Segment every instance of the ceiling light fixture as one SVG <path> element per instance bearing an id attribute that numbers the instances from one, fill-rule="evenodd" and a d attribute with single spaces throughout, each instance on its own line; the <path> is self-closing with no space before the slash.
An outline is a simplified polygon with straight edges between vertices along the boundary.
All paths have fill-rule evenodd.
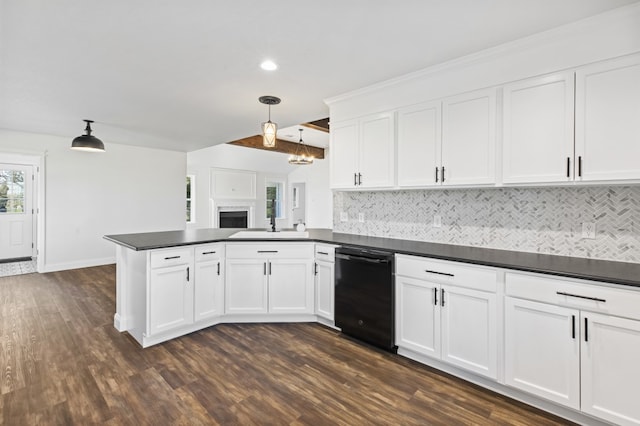
<path id="1" fill-rule="evenodd" d="M 303 143 L 302 136 L 303 129 L 299 129 L 300 135 L 299 143 L 296 148 L 296 152 L 295 155 L 291 156 L 288 161 L 290 164 L 297 165 L 308 165 L 313 163 L 314 157 L 309 154 L 307 146 Z"/>
<path id="2" fill-rule="evenodd" d="M 275 105 L 280 103 L 281 99 L 277 97 L 273 96 L 261 96 L 259 99 L 260 102 L 269 106 L 269 117 L 267 122 L 262 123 L 263 146 L 270 148 L 274 148 L 276 144 L 277 134 L 277 124 L 270 121 L 270 109 L 271 105 Z"/>
<path id="3" fill-rule="evenodd" d="M 91 135 L 92 130 L 90 124 L 94 122 L 93 120 L 84 120 L 87 124 L 85 130 L 86 134 L 76 137 L 72 142 L 71 149 L 82 151 L 93 152 L 105 152 L 104 144 L 101 140 Z"/>
<path id="4" fill-rule="evenodd" d="M 273 71 L 277 69 L 278 67 L 278 65 L 274 62 L 270 60 L 264 60 L 260 65 L 260 67 L 264 70 L 269 71 Z"/>

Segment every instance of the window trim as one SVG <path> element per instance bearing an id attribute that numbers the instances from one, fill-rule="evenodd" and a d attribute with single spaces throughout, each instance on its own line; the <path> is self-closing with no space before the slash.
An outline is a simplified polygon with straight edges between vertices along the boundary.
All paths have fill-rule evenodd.
<path id="1" fill-rule="evenodd" d="M 186 197 L 186 201 L 191 203 L 190 204 L 189 216 L 186 222 L 187 224 L 196 222 L 196 201 L 194 195 L 195 195 L 196 181 L 196 174 L 187 174 L 186 177 L 190 182 L 190 197 Z M 186 186 L 185 189 L 185 197 L 186 195 Z M 185 209 L 187 204 L 185 203 Z"/>
<path id="2" fill-rule="evenodd" d="M 267 177 L 265 180 L 264 192 L 265 202 L 265 214 L 266 220 L 270 219 L 267 214 L 268 204 L 267 206 L 268 201 L 266 192 L 268 187 L 271 186 L 268 184 L 277 184 L 280 188 L 278 200 L 280 203 L 280 216 L 276 215 L 276 220 L 282 220 L 287 218 L 286 211 L 287 211 L 286 204 L 287 199 L 286 194 L 286 179 L 278 178 L 271 178 Z"/>

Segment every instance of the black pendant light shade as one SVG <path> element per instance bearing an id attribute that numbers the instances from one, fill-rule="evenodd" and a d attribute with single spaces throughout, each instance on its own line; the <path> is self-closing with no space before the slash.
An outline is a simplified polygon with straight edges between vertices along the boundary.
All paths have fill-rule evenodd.
<path id="1" fill-rule="evenodd" d="M 104 152 L 105 150 L 103 142 L 99 139 L 91 135 L 92 130 L 90 124 L 94 122 L 91 120 L 82 120 L 87 123 L 85 130 L 86 134 L 77 137 L 73 140 L 71 148 L 77 150 L 92 152 Z"/>

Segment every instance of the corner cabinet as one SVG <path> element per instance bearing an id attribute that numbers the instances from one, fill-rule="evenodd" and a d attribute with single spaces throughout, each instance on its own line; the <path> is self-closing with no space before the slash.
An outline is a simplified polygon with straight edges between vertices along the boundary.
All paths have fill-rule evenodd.
<path id="1" fill-rule="evenodd" d="M 394 167 L 395 163 L 395 127 L 394 112 L 386 112 L 372 115 L 349 121 L 332 124 L 330 136 L 331 178 L 331 188 L 336 189 L 353 189 L 386 188 L 394 187 L 395 183 Z"/>
<path id="2" fill-rule="evenodd" d="M 226 255 L 225 314 L 314 314 L 313 276 L 312 269 L 313 243 L 234 243 L 226 246 Z"/>
<path id="3" fill-rule="evenodd" d="M 506 272 L 505 322 L 505 383 L 510 386 L 611 422 L 622 425 L 640 425 L 637 385 L 640 381 L 638 362 L 640 358 L 640 314 L 637 308 L 640 304 L 640 292 L 529 274 Z"/>
<path id="4" fill-rule="evenodd" d="M 497 335 L 498 331 L 497 282 L 497 272 L 489 268 L 470 266 L 454 262 L 442 261 L 404 255 L 396 255 L 396 341 L 400 354 L 408 354 L 403 350 L 409 350 L 417 354 L 439 359 L 450 364 L 495 380 L 498 373 L 498 352 Z"/>

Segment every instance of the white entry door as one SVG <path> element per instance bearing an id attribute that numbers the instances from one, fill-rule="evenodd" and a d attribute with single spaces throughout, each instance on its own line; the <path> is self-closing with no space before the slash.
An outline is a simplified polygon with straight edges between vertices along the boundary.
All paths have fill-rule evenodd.
<path id="1" fill-rule="evenodd" d="M 28 165 L 6 164 L 0 164 L 0 260 L 27 257 L 31 257 L 33 253 L 33 213 L 32 209 L 33 191 L 33 166 Z"/>

